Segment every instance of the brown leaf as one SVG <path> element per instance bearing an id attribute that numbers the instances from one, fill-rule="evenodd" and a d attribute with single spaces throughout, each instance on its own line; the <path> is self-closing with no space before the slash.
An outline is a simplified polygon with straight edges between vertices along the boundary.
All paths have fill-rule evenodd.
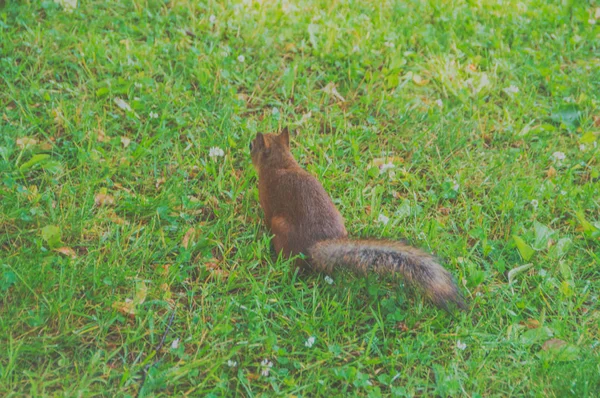
<path id="1" fill-rule="evenodd" d="M 559 348 L 568 344 L 564 341 L 559 339 L 551 339 L 547 341 L 542 345 L 542 350 L 547 351 L 547 350 Z"/>
<path id="2" fill-rule="evenodd" d="M 595 127 L 600 127 L 600 116 L 593 116 L 594 124 Z"/>
<path id="3" fill-rule="evenodd" d="M 95 197 L 95 205 L 98 206 L 111 206 L 115 204 L 114 198 L 110 195 L 102 193 L 98 193 Z"/>
<path id="4" fill-rule="evenodd" d="M 402 332 L 406 332 L 410 330 L 406 324 L 405 322 L 397 322 L 396 327 L 398 329 L 402 331 Z"/>
<path id="5" fill-rule="evenodd" d="M 48 151 L 52 149 L 52 143 L 46 141 L 40 144 L 39 147 L 41 150 Z"/>
<path id="6" fill-rule="evenodd" d="M 36 145 L 38 142 L 38 140 L 30 137 L 21 137 L 16 140 L 17 145 L 20 149 L 24 149 L 29 148 Z"/>
<path id="7" fill-rule="evenodd" d="M 536 329 L 540 327 L 540 322 L 535 319 L 529 318 L 526 323 L 526 327 L 529 329 Z"/>
<path id="8" fill-rule="evenodd" d="M 96 136 L 98 141 L 104 143 L 104 142 L 108 142 L 110 139 L 110 137 L 106 135 L 106 134 L 103 129 L 98 128 L 96 131 Z"/>
<path id="9" fill-rule="evenodd" d="M 180 245 L 186 249 L 188 249 L 189 243 L 191 238 L 192 239 L 194 237 L 195 233 L 195 229 L 192 227 L 190 227 L 185 234 L 182 240 L 182 244 Z"/>
<path id="10" fill-rule="evenodd" d="M 546 173 L 548 178 L 551 178 L 549 179 L 556 177 L 557 173 L 556 169 L 554 167 L 550 166 Z"/>
<path id="11" fill-rule="evenodd" d="M 77 255 L 73 249 L 69 247 L 61 247 L 54 250 L 60 253 L 73 259 L 77 258 Z"/>
<path id="12" fill-rule="evenodd" d="M 112 211 L 108 214 L 108 218 L 113 222 L 118 225 L 129 225 L 129 221 L 126 220 L 117 215 L 114 211 Z"/>
<path id="13" fill-rule="evenodd" d="M 116 302 L 112 304 L 112 308 L 113 308 L 125 315 L 135 315 L 136 311 L 135 304 L 132 299 L 126 299 L 125 302 Z"/>

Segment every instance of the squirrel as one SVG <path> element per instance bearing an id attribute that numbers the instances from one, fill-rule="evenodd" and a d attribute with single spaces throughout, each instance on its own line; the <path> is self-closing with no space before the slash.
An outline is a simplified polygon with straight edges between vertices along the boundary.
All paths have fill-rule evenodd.
<path id="1" fill-rule="evenodd" d="M 360 274 L 367 272 L 401 274 L 409 285 L 419 288 L 435 305 L 448 311 L 451 304 L 465 311 L 467 306 L 451 274 L 441 266 L 435 257 L 419 249 L 398 241 L 370 239 L 364 240 L 349 239 L 342 216 L 319 181 L 299 165 L 290 151 L 289 132 L 286 128 L 279 135 L 258 133 L 249 146 L 253 165 L 258 174 L 259 201 L 264 213 L 267 226 L 274 236 L 272 242 L 277 253 L 282 253 L 285 258 L 299 256 L 296 265 L 302 267 L 307 265 L 313 270 L 330 273 L 337 267 L 344 267 Z"/>

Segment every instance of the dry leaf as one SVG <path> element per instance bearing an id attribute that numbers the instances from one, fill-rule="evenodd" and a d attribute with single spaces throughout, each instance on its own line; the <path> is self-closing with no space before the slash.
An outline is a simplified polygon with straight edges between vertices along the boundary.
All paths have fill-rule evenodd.
<path id="1" fill-rule="evenodd" d="M 546 173 L 548 178 L 552 178 L 556 177 L 557 173 L 556 169 L 554 167 L 550 166 Z"/>
<path id="2" fill-rule="evenodd" d="M 473 64 L 469 64 L 468 67 L 469 70 L 474 72 L 477 71 L 477 66 L 476 66 Z"/>
<path id="3" fill-rule="evenodd" d="M 189 243 L 191 238 L 192 239 L 194 237 L 195 233 L 195 229 L 192 227 L 190 227 L 185 234 L 183 238 L 181 246 L 188 250 Z"/>
<path id="4" fill-rule="evenodd" d="M 600 127 L 600 116 L 593 116 L 594 124 L 595 127 Z"/>
<path id="5" fill-rule="evenodd" d="M 117 215 L 114 211 L 110 211 L 112 212 L 108 214 L 108 218 L 113 222 L 118 225 L 129 225 L 129 221 L 126 220 Z"/>
<path id="6" fill-rule="evenodd" d="M 49 142 L 44 142 L 40 144 L 39 147 L 41 150 L 48 151 L 52 149 L 52 144 Z"/>
<path id="7" fill-rule="evenodd" d="M 163 184 L 167 181 L 166 180 L 164 177 L 160 177 L 162 178 L 157 179 L 155 185 L 156 189 L 157 189 Z"/>
<path id="8" fill-rule="evenodd" d="M 72 248 L 68 247 L 61 247 L 54 250 L 60 253 L 73 259 L 77 258 L 77 256 L 75 252 Z"/>
<path id="9" fill-rule="evenodd" d="M 126 315 L 135 315 L 136 311 L 135 305 L 131 299 L 126 299 L 125 302 L 116 302 L 112 304 L 112 308 Z"/>
<path id="10" fill-rule="evenodd" d="M 536 329 L 540 327 L 540 322 L 535 319 L 529 318 L 526 323 L 526 327 L 529 329 Z"/>
<path id="11" fill-rule="evenodd" d="M 130 145 L 131 141 L 129 138 L 123 136 L 120 138 L 122 145 L 123 143 L 123 147 L 126 148 Z"/>
<path id="12" fill-rule="evenodd" d="M 100 129 L 97 129 L 96 132 L 97 141 L 104 143 L 104 142 L 108 142 L 110 139 L 110 137 L 105 134 L 104 130 Z"/>
<path id="13" fill-rule="evenodd" d="M 95 205 L 98 206 L 111 206 L 115 204 L 114 198 L 110 195 L 102 193 L 98 193 L 95 197 Z"/>
<path id="14" fill-rule="evenodd" d="M 115 104 L 121 109 L 126 111 L 131 112 L 132 110 L 129 104 L 125 101 L 118 97 L 114 99 Z"/>
<path id="15" fill-rule="evenodd" d="M 420 75 L 416 74 L 413 74 L 412 81 L 419 86 L 423 86 L 429 83 L 429 80 L 425 79 L 423 79 Z"/>
<path id="16" fill-rule="evenodd" d="M 336 98 L 341 102 L 345 102 L 345 101 L 344 97 L 340 95 L 336 88 L 336 87 L 335 83 L 331 82 L 330 81 L 322 90 L 322 91 Z"/>
<path id="17" fill-rule="evenodd" d="M 564 341 L 559 339 L 551 339 L 542 344 L 542 350 L 546 351 L 547 350 L 559 348 L 564 346 L 568 344 Z"/>
<path id="18" fill-rule="evenodd" d="M 38 140 L 28 137 L 21 137 L 23 138 L 18 138 L 16 141 L 17 146 L 21 149 L 25 149 L 34 146 L 38 143 Z"/>

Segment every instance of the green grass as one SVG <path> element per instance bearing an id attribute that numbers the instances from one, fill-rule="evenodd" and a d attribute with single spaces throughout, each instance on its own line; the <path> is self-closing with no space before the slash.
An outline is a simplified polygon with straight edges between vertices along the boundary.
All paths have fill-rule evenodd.
<path id="1" fill-rule="evenodd" d="M 417 1 L 378 2 L 344 1 L 82 1 L 72 14 L 50 1 L 0 1 L 0 396 L 136 396 L 144 366 L 159 359 L 150 369 L 141 395 L 283 396 L 595 396 L 600 390 L 600 149 L 600 3 L 596 0 Z M 257 198 L 257 182 L 246 147 L 257 132 L 274 132 L 285 125 L 294 128 L 293 151 L 299 162 L 322 181 L 344 216 L 351 236 L 405 239 L 438 255 L 458 280 L 470 302 L 470 310 L 454 317 L 436 308 L 392 279 L 362 278 L 339 272 L 330 286 L 321 274 L 298 275 L 288 262 L 273 257 Z M 175 318 L 162 350 L 153 357 L 172 310 Z M 372 161 L 391 160 L 396 166 L 381 175 Z M 209 157 L 211 147 L 222 148 L 224 157 Z M 262 375 L 264 359 L 273 363 L 268 376 Z M 121 109 L 118 99 L 125 101 L 132 111 Z M 377 222 L 382 213 L 390 223 Z"/>

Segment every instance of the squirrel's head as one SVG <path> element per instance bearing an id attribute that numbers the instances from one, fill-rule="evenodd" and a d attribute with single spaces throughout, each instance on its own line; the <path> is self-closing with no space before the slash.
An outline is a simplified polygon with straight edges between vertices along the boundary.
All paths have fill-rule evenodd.
<path id="1" fill-rule="evenodd" d="M 249 147 L 253 165 L 258 170 L 262 167 L 275 168 L 280 167 L 284 167 L 291 162 L 296 163 L 290 151 L 289 140 L 289 132 L 287 128 L 285 128 L 279 135 L 273 134 L 267 134 L 257 133 L 255 139 L 251 142 Z"/>

